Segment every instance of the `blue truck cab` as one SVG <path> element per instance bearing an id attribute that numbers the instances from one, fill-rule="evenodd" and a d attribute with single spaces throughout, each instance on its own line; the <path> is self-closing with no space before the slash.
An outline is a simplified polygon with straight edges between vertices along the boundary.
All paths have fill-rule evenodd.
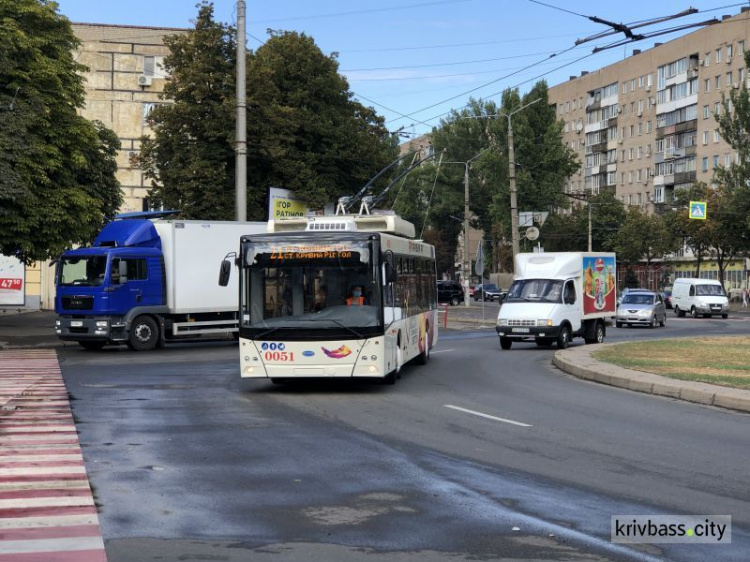
<path id="1" fill-rule="evenodd" d="M 149 347 L 163 341 L 161 326 L 156 325 L 160 313 L 168 312 L 166 304 L 166 280 L 161 241 L 152 221 L 147 219 L 115 220 L 105 226 L 90 247 L 71 250 L 64 253 L 59 260 L 56 286 L 55 309 L 58 316 L 56 323 L 57 333 L 61 340 L 78 341 L 85 349 L 98 349 L 109 343 L 124 342 L 135 348 Z M 149 314 L 150 321 L 143 322 L 129 338 L 131 323 L 139 314 Z"/>

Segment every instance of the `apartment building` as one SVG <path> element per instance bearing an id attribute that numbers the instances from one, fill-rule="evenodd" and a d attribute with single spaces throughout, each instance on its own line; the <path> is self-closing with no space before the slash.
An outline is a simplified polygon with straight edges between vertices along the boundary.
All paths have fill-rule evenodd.
<path id="1" fill-rule="evenodd" d="M 147 208 L 147 193 L 150 187 L 140 170 L 133 167 L 131 161 L 140 149 L 140 138 L 152 134 L 145 119 L 156 104 L 166 103 L 158 98 L 165 84 L 166 74 L 162 67 L 163 60 L 168 51 L 164 44 L 164 36 L 186 33 L 184 29 L 77 23 L 73 23 L 72 27 L 81 44 L 76 54 L 77 61 L 90 69 L 85 73 L 86 105 L 81 114 L 88 119 L 101 121 L 116 133 L 122 145 L 117 158 L 118 167 L 117 178 L 123 190 L 124 202 L 121 211 L 141 211 Z"/>
<path id="2" fill-rule="evenodd" d="M 743 85 L 750 87 L 744 56 L 746 48 L 750 48 L 750 8 L 742 8 L 739 14 L 723 16 L 719 22 L 646 50 L 633 50 L 632 55 L 621 61 L 595 71 L 585 72 L 549 89 L 549 102 L 556 105 L 558 118 L 564 121 L 564 142 L 579 155 L 583 168 L 569 180 L 565 188 L 568 193 L 595 194 L 609 188 L 625 205 L 640 206 L 645 212 L 665 212 L 671 209 L 675 191 L 699 181 L 712 184 L 714 170 L 720 165 L 729 166 L 738 156 L 720 136 L 714 115 L 723 111 L 722 98 Z M 695 268 L 690 251 L 681 251 L 663 264 L 659 272 L 647 272 L 641 267 L 638 272 L 644 285 L 666 284 L 676 277 L 694 276 Z M 747 287 L 750 273 L 750 260 L 739 258 L 730 264 L 726 272 L 727 290 Z M 709 258 L 702 264 L 701 277 L 718 278 L 718 265 Z"/>
<path id="3" fill-rule="evenodd" d="M 625 204 L 642 206 L 647 212 L 661 212 L 669 208 L 676 189 L 689 186 L 696 180 L 711 184 L 715 167 L 730 164 L 736 156 L 729 145 L 721 139 L 714 115 L 720 112 L 722 96 L 746 83 L 748 77 L 744 59 L 745 48 L 750 47 L 750 9 L 744 7 L 738 15 L 722 17 L 720 22 L 644 51 L 636 50 L 626 59 L 595 71 L 585 72 L 549 89 L 550 102 L 556 105 L 559 118 L 565 122 L 563 141 L 578 153 L 583 168 L 567 183 L 566 192 L 596 194 L 608 188 Z"/>

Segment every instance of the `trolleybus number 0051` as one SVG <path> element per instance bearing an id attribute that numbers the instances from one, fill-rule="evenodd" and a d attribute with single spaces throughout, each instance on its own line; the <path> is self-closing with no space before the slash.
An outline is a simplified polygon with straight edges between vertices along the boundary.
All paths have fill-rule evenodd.
<path id="1" fill-rule="evenodd" d="M 264 359 L 267 361 L 294 361 L 293 352 L 281 351 L 266 351 L 264 354 Z"/>

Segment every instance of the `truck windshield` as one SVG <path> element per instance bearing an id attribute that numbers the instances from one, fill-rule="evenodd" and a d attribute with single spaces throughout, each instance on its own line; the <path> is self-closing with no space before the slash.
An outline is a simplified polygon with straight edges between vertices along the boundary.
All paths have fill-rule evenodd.
<path id="1" fill-rule="evenodd" d="M 562 291 L 564 282 L 560 280 L 542 279 L 515 280 L 509 290 L 504 302 L 542 302 L 557 303 L 561 302 Z"/>
<path id="2" fill-rule="evenodd" d="M 85 257 L 64 257 L 60 260 L 59 271 L 59 286 L 90 286 L 101 285 L 104 280 L 107 259 L 106 256 L 87 256 Z"/>
<path id="3" fill-rule="evenodd" d="M 243 272 L 240 302 L 241 326 L 248 329 L 251 338 L 273 333 L 275 337 L 291 336 L 294 332 L 315 338 L 315 333 L 335 331 L 351 336 L 371 335 L 382 328 L 382 294 L 379 268 L 374 268 L 371 259 L 372 249 L 369 241 L 354 241 L 317 243 L 313 241 L 272 243 L 266 241 L 249 243 L 244 248 L 245 268 Z"/>

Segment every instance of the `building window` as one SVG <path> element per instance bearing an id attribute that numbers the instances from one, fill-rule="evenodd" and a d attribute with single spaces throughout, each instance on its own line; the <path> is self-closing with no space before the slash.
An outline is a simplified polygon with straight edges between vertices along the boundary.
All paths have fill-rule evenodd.
<path id="1" fill-rule="evenodd" d="M 626 81 L 622 83 L 622 90 L 623 94 L 629 93 L 628 92 L 628 88 L 627 83 Z"/>
<path id="2" fill-rule="evenodd" d="M 710 79 L 705 79 L 704 82 L 704 92 L 707 93 L 710 91 Z"/>
<path id="3" fill-rule="evenodd" d="M 637 127 L 638 135 L 641 136 L 642 134 L 642 123 L 639 122 Z"/>
<path id="4" fill-rule="evenodd" d="M 732 163 L 732 159 L 731 154 L 727 153 L 724 156 L 724 165 L 725 167 L 729 167 Z"/>
<path id="5" fill-rule="evenodd" d="M 705 105 L 703 109 L 703 118 L 707 120 L 710 114 L 709 106 L 707 105 Z"/>
<path id="6" fill-rule="evenodd" d="M 632 148 L 630 148 L 628 152 L 628 158 L 631 162 L 633 159 L 634 153 L 634 149 Z"/>
<path id="7" fill-rule="evenodd" d="M 703 131 L 703 145 L 707 145 L 709 140 L 709 131 L 705 130 L 707 131 Z"/>
<path id="8" fill-rule="evenodd" d="M 703 157 L 702 160 L 702 170 L 703 172 L 707 172 L 709 168 L 708 161 L 708 157 Z"/>
<path id="9" fill-rule="evenodd" d="M 721 76 L 719 75 L 718 74 L 715 78 L 715 87 L 717 90 L 721 88 Z"/>
<path id="10" fill-rule="evenodd" d="M 718 129 L 715 129 L 714 132 L 714 142 L 717 143 L 720 141 L 720 134 Z"/>
<path id="11" fill-rule="evenodd" d="M 640 205 L 642 204 L 642 195 L 643 194 L 639 193 L 637 195 L 637 204 Z"/>
<path id="12" fill-rule="evenodd" d="M 740 54 L 744 54 L 745 50 L 745 42 L 746 41 L 742 40 L 738 42 L 738 49 Z"/>
<path id="13" fill-rule="evenodd" d="M 649 119 L 646 124 L 646 133 L 650 133 L 652 130 L 652 123 Z"/>
<path id="14" fill-rule="evenodd" d="M 744 82 L 745 78 L 745 70 L 744 68 L 740 68 L 739 70 L 738 68 L 738 79 L 740 83 L 740 84 Z"/>
<path id="15" fill-rule="evenodd" d="M 625 181 L 625 173 L 623 172 L 621 172 L 621 176 L 620 181 L 621 185 L 624 185 Z"/>
<path id="16" fill-rule="evenodd" d="M 641 182 L 642 180 L 642 171 L 643 170 L 639 169 L 637 171 L 637 182 Z"/>
<path id="17" fill-rule="evenodd" d="M 727 61 L 729 61 L 732 59 L 733 53 L 733 46 L 732 44 L 728 44 L 726 48 Z"/>
<path id="18" fill-rule="evenodd" d="M 716 54 L 716 62 L 718 63 L 722 62 L 722 50 L 723 49 L 719 48 L 715 50 Z"/>
<path id="19" fill-rule="evenodd" d="M 630 131 L 629 129 L 630 134 L 630 138 L 633 138 L 634 136 L 634 125 L 630 125 Z"/>
<path id="20" fill-rule="evenodd" d="M 719 102 L 715 102 L 714 109 L 714 114 L 716 115 L 720 115 L 721 113 L 721 103 Z"/>
<path id="21" fill-rule="evenodd" d="M 633 172 L 631 171 L 629 172 L 628 173 L 628 180 L 631 185 L 633 182 Z"/>
<path id="22" fill-rule="evenodd" d="M 726 74 L 726 85 L 727 87 L 731 87 L 733 83 L 733 74 L 731 71 Z"/>
<path id="23" fill-rule="evenodd" d="M 628 197 L 628 205 L 632 205 L 633 202 L 632 197 L 633 197 L 632 194 L 630 194 L 626 197 Z"/>
<path id="24" fill-rule="evenodd" d="M 707 67 L 711 64 L 710 63 L 711 53 L 706 51 L 704 61 L 704 66 Z"/>
<path id="25" fill-rule="evenodd" d="M 635 91 L 636 87 L 636 81 L 634 77 L 631 81 L 631 91 Z"/>
<path id="26" fill-rule="evenodd" d="M 713 158 L 713 168 L 717 168 L 719 165 L 719 157 L 718 155 L 714 155 Z"/>
<path id="27" fill-rule="evenodd" d="M 155 56 L 144 56 L 144 60 L 143 62 L 144 66 L 143 69 L 143 73 L 145 76 L 154 77 L 155 69 Z"/>

